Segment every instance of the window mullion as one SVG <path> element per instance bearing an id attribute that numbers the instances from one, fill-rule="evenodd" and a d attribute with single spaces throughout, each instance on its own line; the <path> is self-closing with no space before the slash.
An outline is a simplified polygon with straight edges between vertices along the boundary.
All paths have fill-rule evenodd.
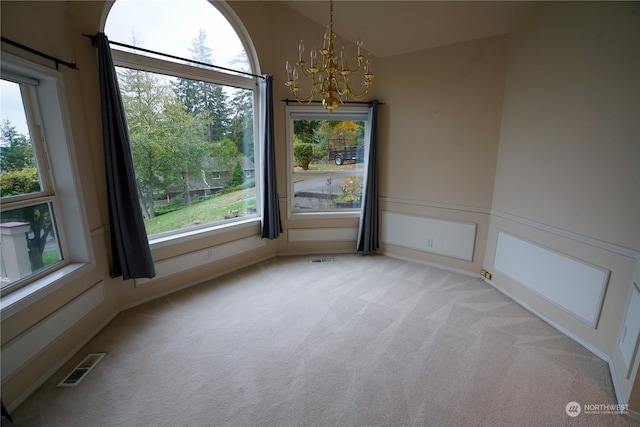
<path id="1" fill-rule="evenodd" d="M 21 92 L 31 140 L 42 192 L 49 195 L 54 195 L 52 183 L 51 173 L 45 138 L 43 130 L 42 118 L 38 101 L 37 87 L 21 85 Z"/>

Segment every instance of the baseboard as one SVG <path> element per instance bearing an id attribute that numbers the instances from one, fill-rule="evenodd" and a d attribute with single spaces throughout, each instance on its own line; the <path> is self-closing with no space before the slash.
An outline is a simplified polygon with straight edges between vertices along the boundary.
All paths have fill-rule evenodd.
<path id="1" fill-rule="evenodd" d="M 430 266 L 453 272 L 482 280 L 535 316 L 577 343 L 608 364 L 611 377 L 618 404 L 622 405 L 627 403 L 624 400 L 612 358 L 608 354 L 593 346 L 558 323 L 554 321 L 507 291 L 491 280 L 479 275 L 478 273 L 471 272 L 442 265 L 435 263 L 419 260 L 390 253 L 382 252 L 382 254 L 389 257 Z M 640 414 L 636 414 L 634 419 L 640 422 Z"/>
<path id="2" fill-rule="evenodd" d="M 561 325 L 540 312 L 502 288 L 496 283 L 491 280 L 480 276 L 480 279 L 492 286 L 495 289 L 528 311 L 566 336 L 582 346 L 596 356 L 608 364 L 616 398 L 618 404 L 627 404 L 624 400 L 618 380 L 612 358 L 606 353 L 595 347 Z"/>
<path id="3" fill-rule="evenodd" d="M 420 260 L 414 258 L 403 256 L 388 252 L 384 251 L 378 253 L 388 257 L 419 264 L 441 269 L 449 271 L 470 277 L 478 278 L 480 274 L 466 270 L 455 268 L 448 266 L 436 263 Z"/>
<path id="4" fill-rule="evenodd" d="M 118 315 L 120 311 L 116 311 L 110 315 L 107 319 L 102 322 L 75 346 L 68 353 L 49 369 L 36 381 L 14 400 L 14 401 L 7 403 L 7 410 L 11 413 L 17 408 L 32 394 L 48 380 L 71 359 L 92 339 Z"/>
<path id="5" fill-rule="evenodd" d="M 246 262 L 232 268 L 226 269 L 219 272 L 194 281 L 188 282 L 181 286 L 173 288 L 161 293 L 155 294 L 152 296 L 120 307 L 120 311 L 126 310 L 174 293 L 220 277 L 246 267 L 263 262 L 276 257 L 275 253 Z"/>
<path id="6" fill-rule="evenodd" d="M 131 304 L 126 305 L 121 307 L 95 328 L 62 358 L 48 370 L 36 381 L 22 393 L 13 402 L 5 402 L 7 409 L 10 413 L 20 406 L 23 402 L 48 380 L 71 359 L 92 339 L 118 315 L 122 311 L 145 303 L 189 287 L 223 276 L 239 269 L 247 267 L 270 259 L 276 257 L 275 253 L 267 256 L 247 262 L 233 268 L 227 269 L 218 273 L 196 281 L 190 282 L 184 285 Z"/>
<path id="7" fill-rule="evenodd" d="M 627 412 L 623 414 L 623 416 L 637 423 L 640 423 L 640 413 L 633 411 L 627 411 Z"/>
<path id="8" fill-rule="evenodd" d="M 358 252 L 354 249 L 347 250 L 330 250 L 320 251 L 316 250 L 306 251 L 284 252 L 278 252 L 274 257 L 284 257 L 307 256 L 321 255 L 340 254 L 350 254 L 354 255 Z"/>

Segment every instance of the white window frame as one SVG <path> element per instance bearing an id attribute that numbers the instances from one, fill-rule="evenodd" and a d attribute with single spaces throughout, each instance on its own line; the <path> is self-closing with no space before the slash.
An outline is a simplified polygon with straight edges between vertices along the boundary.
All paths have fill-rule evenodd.
<path id="1" fill-rule="evenodd" d="M 254 158 L 258 164 L 261 155 L 259 134 L 260 126 L 259 96 L 257 86 L 257 78 L 239 75 L 234 75 L 173 62 L 114 49 L 112 49 L 112 56 L 115 66 L 155 73 L 172 77 L 186 78 L 215 84 L 232 86 L 238 88 L 252 90 L 253 94 L 254 148 Z M 169 244 L 185 242 L 201 235 L 203 237 L 216 232 L 222 228 L 227 228 L 241 224 L 253 225 L 261 220 L 258 214 L 254 217 L 241 217 L 210 223 L 194 229 L 180 230 L 164 233 L 150 237 L 149 242 L 151 249 Z M 261 212 L 260 187 L 260 180 L 255 180 L 256 195 L 256 212 Z M 259 174 L 259 166 L 256 166 L 256 174 Z"/>
<path id="2" fill-rule="evenodd" d="M 177 77 L 185 78 L 244 89 L 252 90 L 253 94 L 254 171 L 256 196 L 256 215 L 249 217 L 241 217 L 205 224 L 200 227 L 163 233 L 150 238 L 149 243 L 152 250 L 158 248 L 186 242 L 194 239 L 212 236 L 225 231 L 231 231 L 239 228 L 254 227 L 261 222 L 262 203 L 261 190 L 262 181 L 261 176 L 260 160 L 262 155 L 261 138 L 262 123 L 261 118 L 261 100 L 258 77 L 253 77 L 242 74 L 232 74 L 195 66 L 174 62 L 117 49 L 111 49 L 113 61 L 115 66 L 150 72 L 165 75 L 173 78 Z M 251 72 L 259 75 L 257 57 L 248 33 L 231 7 L 225 1 L 209 2 L 227 19 L 241 41 L 250 64 Z"/>
<path id="3" fill-rule="evenodd" d="M 24 107 L 31 109 L 36 123 L 32 123 L 32 141 L 38 152 L 38 168 L 41 172 L 43 189 L 42 197 L 53 202 L 58 235 L 64 259 L 52 266 L 18 281 L 15 286 L 8 287 L 0 298 L 0 314 L 2 319 L 6 318 L 63 286 L 93 268 L 95 264 L 87 218 L 81 188 L 69 118 L 62 73 L 7 53 L 3 53 L 1 66 L 2 74 L 13 79 L 37 82 L 29 91 L 31 96 Z"/>
<path id="4" fill-rule="evenodd" d="M 360 208 L 348 209 L 296 210 L 294 204 L 295 199 L 294 194 L 294 182 L 293 147 L 294 127 L 293 123 L 294 119 L 339 120 L 356 120 L 365 122 L 365 127 L 364 144 L 365 142 L 363 181 L 366 179 L 367 161 L 368 157 L 371 124 L 370 121 L 369 110 L 367 106 L 342 106 L 330 113 L 320 105 L 298 105 L 286 107 L 287 174 L 288 189 L 288 195 L 287 199 L 288 207 L 288 219 L 304 219 L 312 217 L 319 218 L 359 218 L 361 209 Z M 362 182 L 365 187 L 367 182 Z"/>

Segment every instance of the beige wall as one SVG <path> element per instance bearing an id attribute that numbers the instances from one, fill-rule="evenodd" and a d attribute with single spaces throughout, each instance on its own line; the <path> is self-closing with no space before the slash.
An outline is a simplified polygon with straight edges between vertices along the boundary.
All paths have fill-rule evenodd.
<path id="1" fill-rule="evenodd" d="M 465 261 L 382 243 L 382 252 L 477 274 L 482 267 L 492 268 L 497 230 L 501 228 L 612 271 L 599 326 L 591 329 L 535 296 L 516 283 L 494 271 L 495 282 L 598 349 L 615 358 L 615 344 L 636 260 L 606 248 L 608 244 L 636 253 L 640 250 L 638 140 L 638 45 L 637 4 L 542 4 L 538 5 L 511 36 L 499 36 L 375 61 L 376 82 L 373 95 L 386 104 L 380 107 L 380 176 L 382 209 L 392 212 L 478 224 L 473 261 Z M 62 336 L 2 386 L 3 400 L 11 404 L 19 401 L 123 307 L 127 307 L 275 254 L 290 254 L 353 251 L 355 242 L 288 242 L 287 229 L 357 226 L 357 219 L 288 220 L 286 210 L 287 178 L 284 98 L 289 97 L 283 63 L 296 57 L 298 39 L 319 40 L 324 29 L 277 2 L 232 1 L 231 7 L 243 23 L 254 44 L 262 73 L 274 74 L 278 188 L 285 232 L 279 239 L 258 250 L 136 289 L 132 282 L 109 278 L 109 249 L 95 49 L 79 34 L 100 32 L 105 6 L 103 1 L 61 1 L 23 2 L 1 1 L 2 35 L 79 65 L 80 72 L 62 67 L 79 171 L 95 259 L 95 269 L 28 308 L 2 321 L 2 346 L 11 341 L 102 280 L 105 285 L 105 302 Z M 153 250 L 154 259 L 160 260 L 258 234 L 256 225 Z M 53 68 L 52 63 L 3 44 L 2 49 Z M 605 242 L 604 248 L 573 239 L 577 235 Z M 531 224 L 542 224 L 567 233 L 542 232 Z M 632 380 L 621 380 L 626 397 Z"/>
<path id="2" fill-rule="evenodd" d="M 566 3 L 539 3 L 511 35 L 494 191 L 485 266 L 494 273 L 494 281 L 507 291 L 564 328 L 584 342 L 611 357 L 620 391 L 626 400 L 633 382 L 627 379 L 616 348 L 640 244 L 639 225 L 640 147 L 639 143 L 640 91 L 638 80 L 640 73 L 640 12 L 638 3 Z M 562 254 L 611 271 L 598 326 L 594 328 L 493 268 L 497 234 L 500 229 Z"/>
<path id="3" fill-rule="evenodd" d="M 509 62 L 494 193 L 493 209 L 633 249 L 639 249 L 640 223 L 638 219 L 638 199 L 640 180 L 638 135 L 639 63 L 638 3 L 567 2 L 555 4 L 544 3 L 536 6 L 513 34 L 509 54 Z"/>
<path id="4" fill-rule="evenodd" d="M 394 247 L 383 242 L 381 248 L 386 254 L 439 264 L 479 274 L 482 265 L 488 225 L 488 215 L 492 199 L 507 58 L 508 36 L 499 36 L 382 59 L 376 63 L 375 95 L 386 105 L 380 106 L 380 183 L 381 209 L 385 211 L 412 214 L 422 217 L 470 222 L 478 224 L 473 261 L 469 262 L 402 247 Z"/>

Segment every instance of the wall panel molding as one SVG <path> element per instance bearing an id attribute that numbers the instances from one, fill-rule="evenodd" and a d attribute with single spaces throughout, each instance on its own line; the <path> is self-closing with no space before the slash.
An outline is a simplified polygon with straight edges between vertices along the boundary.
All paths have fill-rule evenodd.
<path id="1" fill-rule="evenodd" d="M 527 226 L 558 235 L 562 237 L 583 243 L 621 255 L 635 259 L 640 255 L 640 251 L 638 251 L 615 244 L 607 242 L 597 239 L 548 225 L 524 218 L 513 215 L 496 210 L 491 210 L 491 214 L 501 218 L 513 221 Z"/>
<path id="2" fill-rule="evenodd" d="M 621 255 L 635 259 L 640 258 L 640 250 L 636 250 L 612 243 L 576 233 L 563 229 L 511 214 L 498 210 L 471 206 L 443 203 L 428 201 L 420 201 L 408 199 L 387 197 L 380 197 L 380 201 L 416 206 L 437 208 L 442 209 L 464 211 L 485 214 L 489 214 L 534 228 L 564 237 L 578 242 L 583 243 Z"/>
<path id="3" fill-rule="evenodd" d="M 381 225 L 381 239 L 383 243 L 460 259 L 466 261 L 473 261 L 477 224 L 475 223 L 451 220 L 383 211 Z"/>
<path id="4" fill-rule="evenodd" d="M 51 315 L 27 330 L 2 347 L 2 382 L 4 382 L 14 374 L 24 365 L 39 354 L 56 339 L 71 328 L 90 312 L 105 301 L 103 282 L 101 281 L 90 289 L 68 303 Z"/>
<path id="5" fill-rule="evenodd" d="M 570 256 L 498 229 L 498 232 L 493 267 L 507 276 L 558 307 L 566 312 L 596 328 L 600 314 L 609 277 L 609 270 Z"/>

